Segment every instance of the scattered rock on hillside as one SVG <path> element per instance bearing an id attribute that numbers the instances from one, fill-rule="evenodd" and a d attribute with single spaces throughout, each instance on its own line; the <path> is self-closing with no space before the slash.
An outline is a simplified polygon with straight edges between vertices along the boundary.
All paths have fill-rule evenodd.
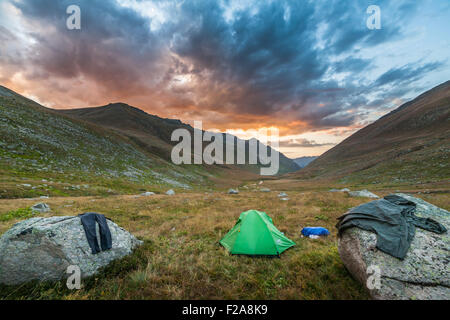
<path id="1" fill-rule="evenodd" d="M 345 266 L 354 277 L 367 287 L 368 278 L 371 275 L 373 280 L 373 270 L 368 275 L 367 270 L 369 266 L 378 266 L 380 271 L 380 284 L 379 289 L 369 289 L 371 296 L 376 299 L 450 299 L 450 271 L 448 267 L 449 259 L 448 251 L 450 240 L 449 232 L 442 234 L 437 234 L 417 228 L 414 238 L 404 260 L 398 259 L 376 249 L 377 234 L 356 228 L 351 228 L 343 232 L 338 241 L 338 251 Z M 396 194 L 406 199 L 416 203 L 416 215 L 430 218 L 437 221 L 450 230 L 450 212 L 435 206 L 418 198 L 403 194 Z"/>
<path id="2" fill-rule="evenodd" d="M 68 266 L 75 265 L 79 267 L 83 278 L 97 273 L 99 268 L 106 266 L 112 261 L 123 257 L 131 253 L 134 248 L 142 243 L 131 234 L 108 219 L 107 221 L 112 237 L 112 249 L 95 254 L 91 253 L 80 218 L 71 216 L 40 218 L 33 218 L 17 223 L 0 238 L 0 284 L 15 285 L 33 280 L 58 280 L 67 277 L 66 271 Z"/>
<path id="3" fill-rule="evenodd" d="M 166 193 L 166 195 L 171 195 L 169 196 L 174 195 L 175 195 L 175 191 L 172 189 L 168 190 Z"/>
<path id="4" fill-rule="evenodd" d="M 40 203 L 36 204 L 31 207 L 32 211 L 36 211 L 42 213 L 49 212 L 51 210 L 49 206 L 45 203 Z"/>
<path id="5" fill-rule="evenodd" d="M 337 189 L 333 188 L 334 189 L 330 189 L 329 192 L 350 192 L 350 189 L 346 188 L 341 189 Z"/>
<path id="6" fill-rule="evenodd" d="M 272 191 L 268 188 L 261 188 L 260 191 L 263 192 L 269 192 Z"/>
<path id="7" fill-rule="evenodd" d="M 284 192 L 282 192 L 278 194 L 278 197 L 287 197 L 287 194 Z"/>
<path id="8" fill-rule="evenodd" d="M 349 191 L 348 194 L 353 197 L 361 197 L 376 198 L 380 198 L 377 195 L 365 189 L 364 190 L 358 191 Z"/>
<path id="9" fill-rule="evenodd" d="M 148 196 L 155 195 L 155 193 L 153 192 L 145 192 L 140 195 L 142 196 Z"/>
<path id="10" fill-rule="evenodd" d="M 228 194 L 237 194 L 240 192 L 236 189 L 229 189 L 228 192 Z"/>
<path id="11" fill-rule="evenodd" d="M 288 201 L 291 199 L 287 197 L 283 197 L 285 198 L 280 198 L 280 200 L 284 201 Z"/>

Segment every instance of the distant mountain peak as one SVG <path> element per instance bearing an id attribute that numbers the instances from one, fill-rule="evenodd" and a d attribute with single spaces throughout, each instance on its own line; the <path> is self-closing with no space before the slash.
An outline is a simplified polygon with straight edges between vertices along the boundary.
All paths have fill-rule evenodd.
<path id="1" fill-rule="evenodd" d="M 109 104 L 105 106 L 108 107 L 120 107 L 131 108 L 135 108 L 133 107 L 128 104 L 123 102 L 110 102 L 112 103 L 107 103 Z"/>
<path id="2" fill-rule="evenodd" d="M 112 109 L 119 109 L 132 110 L 136 110 L 143 111 L 126 103 L 120 102 L 113 102 L 115 103 L 110 103 L 102 107 Z"/>
<path id="3" fill-rule="evenodd" d="M 313 161 L 319 157 L 317 156 L 305 156 L 301 157 L 293 159 L 294 162 L 301 168 L 303 168 L 307 166 Z"/>
<path id="4" fill-rule="evenodd" d="M 194 130 L 191 126 L 177 119 L 162 118 L 158 116 L 149 114 L 142 110 L 131 106 L 125 103 L 117 102 L 100 107 L 77 109 L 60 110 L 62 113 L 94 124 L 112 129 L 130 138 L 136 143 L 147 151 L 156 154 L 166 160 L 170 160 L 171 151 L 174 143 L 171 139 L 172 132 L 177 129 L 181 128 L 189 130 Z M 280 153 L 280 172 L 283 173 L 296 171 L 300 168 L 290 159 Z M 249 141 L 258 142 L 256 138 L 246 141 L 247 149 Z M 249 168 L 242 167 L 245 171 Z M 236 136 L 230 135 L 236 138 Z"/>

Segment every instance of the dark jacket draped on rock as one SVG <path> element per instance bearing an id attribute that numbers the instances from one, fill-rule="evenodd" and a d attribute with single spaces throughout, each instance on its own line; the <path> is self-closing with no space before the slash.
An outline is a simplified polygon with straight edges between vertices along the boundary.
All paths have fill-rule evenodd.
<path id="1" fill-rule="evenodd" d="M 382 251 L 400 259 L 404 259 L 415 234 L 415 227 L 441 234 L 447 231 L 443 225 L 429 218 L 423 218 L 415 215 L 416 205 L 415 203 L 396 195 L 389 195 L 382 199 L 373 201 L 354 208 L 344 215 L 338 218 L 339 221 L 336 226 L 340 234 L 345 230 L 349 228 L 354 227 L 373 232 L 377 234 L 377 242 L 376 247 Z"/>

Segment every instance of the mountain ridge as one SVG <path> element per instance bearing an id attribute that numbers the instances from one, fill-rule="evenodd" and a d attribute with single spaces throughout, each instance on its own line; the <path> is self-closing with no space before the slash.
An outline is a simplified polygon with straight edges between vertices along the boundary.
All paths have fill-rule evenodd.
<path id="1" fill-rule="evenodd" d="M 367 182 L 383 179 L 414 180 L 420 181 L 428 178 L 439 179 L 441 174 L 449 176 L 449 166 L 441 159 L 447 159 L 449 152 L 450 128 L 449 124 L 450 114 L 450 80 L 437 86 L 400 106 L 367 126 L 361 129 L 322 155 L 307 167 L 297 173 L 287 174 L 293 178 L 336 178 L 345 181 L 354 179 Z"/>
<path id="2" fill-rule="evenodd" d="M 83 113 L 103 120 L 105 115 L 102 111 L 106 109 L 115 111 L 106 113 L 108 125 L 99 125 L 94 122 L 68 114 L 64 111 L 48 108 L 5 87 L 0 86 L 0 181 L 0 198 L 58 195 L 104 195 L 112 193 L 135 193 L 144 190 L 159 192 L 165 188 L 179 188 L 183 189 L 221 187 L 235 187 L 245 180 L 260 179 L 259 171 L 260 165 L 175 165 L 170 160 L 170 152 L 175 142 L 170 141 L 171 131 L 180 127 L 193 130 L 191 126 L 175 119 L 168 119 L 148 114 L 140 109 L 124 104 L 111 104 L 98 108 L 86 108 Z M 290 171 L 289 166 L 293 163 L 289 158 L 287 163 L 280 165 L 284 173 Z M 79 187 L 82 184 L 91 186 L 85 190 Z M 51 186 L 40 181 L 53 181 Z M 280 153 L 281 162 L 286 158 Z M 149 136 L 152 143 L 147 142 Z"/>
<path id="3" fill-rule="evenodd" d="M 170 160 L 171 150 L 173 146 L 178 142 L 171 142 L 171 135 L 174 130 L 181 128 L 186 129 L 193 133 L 194 128 L 188 124 L 186 124 L 179 120 L 163 118 L 150 114 L 138 108 L 129 105 L 125 103 L 111 103 L 105 106 L 64 110 L 60 109 L 57 111 L 66 115 L 104 127 L 115 130 L 126 135 L 141 146 L 153 153 L 157 154 L 166 160 Z M 288 158 L 284 154 L 280 153 L 280 169 L 279 174 L 296 171 L 300 169 L 293 160 Z M 249 171 L 255 172 L 259 169 L 259 165 L 233 165 Z M 246 145 L 246 158 L 248 158 L 249 140 L 244 140 Z M 238 137 L 231 135 L 237 142 Z M 226 133 L 221 133 L 224 137 Z M 202 145 L 206 146 L 205 141 Z"/>

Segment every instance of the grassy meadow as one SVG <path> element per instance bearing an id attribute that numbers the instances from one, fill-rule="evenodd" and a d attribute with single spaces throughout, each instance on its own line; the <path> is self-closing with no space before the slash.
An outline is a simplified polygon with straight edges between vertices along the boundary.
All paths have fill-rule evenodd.
<path id="1" fill-rule="evenodd" d="M 337 248 L 336 218 L 352 207 L 371 200 L 366 198 L 353 198 L 344 193 L 333 193 L 325 190 L 325 185 L 306 185 L 302 187 L 296 182 L 275 180 L 266 182 L 262 185 L 273 190 L 268 193 L 257 191 L 258 185 L 252 182 L 240 187 L 239 195 L 228 195 L 223 189 L 211 192 L 195 191 L 168 196 L 160 194 L 148 197 L 136 197 L 132 195 L 53 197 L 44 200 L 53 210 L 40 216 L 65 215 L 75 215 L 88 211 L 100 212 L 145 242 L 131 255 L 111 264 L 96 276 L 83 280 L 83 289 L 72 291 L 67 289 L 64 281 L 47 283 L 30 283 L 15 287 L 0 286 L 0 299 L 370 299 L 365 289 L 348 273 L 340 259 Z M 284 253 L 279 258 L 232 256 L 217 243 L 236 222 L 241 212 L 250 209 L 262 210 L 271 216 L 277 228 L 298 244 Z M 0 235 L 10 228 L 13 224 L 31 216 L 28 208 L 40 200 L 20 199 L 0 199 Z M 436 190 L 422 190 L 417 196 L 446 209 L 450 209 L 449 192 L 441 190 L 438 185 Z M 301 229 L 306 226 L 324 226 L 332 232 L 329 237 L 316 240 L 302 237 Z M 369 189 L 382 196 L 398 190 L 386 188 L 377 190 Z M 290 201 L 281 201 L 277 196 L 280 191 L 284 191 L 289 195 Z M 413 186 L 408 189 L 399 191 L 419 191 Z"/>

